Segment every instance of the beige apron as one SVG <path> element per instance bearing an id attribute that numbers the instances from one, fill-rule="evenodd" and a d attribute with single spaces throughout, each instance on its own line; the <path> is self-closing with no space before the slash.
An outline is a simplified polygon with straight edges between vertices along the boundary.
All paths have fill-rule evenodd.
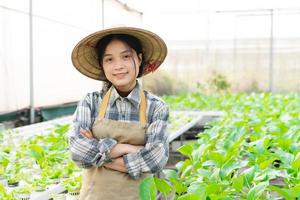
<path id="1" fill-rule="evenodd" d="M 141 181 L 148 175 L 144 174 L 137 180 L 130 178 L 128 174 L 109 169 L 102 167 L 94 167 L 84 170 L 82 182 L 82 188 L 80 194 L 80 200 L 130 200 L 139 199 L 138 195 L 139 185 Z M 132 123 L 113 120 L 104 118 L 111 93 L 111 87 L 105 95 L 100 105 L 98 118 L 96 119 L 92 128 L 93 135 L 98 139 L 109 138 L 115 139 L 119 143 L 124 143 L 136 145 L 145 145 L 146 116 L 146 99 L 143 90 L 140 90 L 140 96 L 141 100 L 140 104 L 139 117 L 140 123 Z"/>

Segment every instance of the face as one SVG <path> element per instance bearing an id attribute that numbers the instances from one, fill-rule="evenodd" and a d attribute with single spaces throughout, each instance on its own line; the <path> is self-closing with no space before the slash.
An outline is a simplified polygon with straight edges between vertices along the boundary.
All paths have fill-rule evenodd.
<path id="1" fill-rule="evenodd" d="M 102 63 L 103 68 L 107 79 L 114 85 L 117 90 L 124 92 L 129 92 L 135 87 L 136 81 L 137 76 L 139 72 L 139 67 L 141 64 L 141 59 L 142 55 L 137 55 L 137 53 L 125 43 L 121 41 L 117 40 L 112 40 L 107 46 L 104 53 Z"/>

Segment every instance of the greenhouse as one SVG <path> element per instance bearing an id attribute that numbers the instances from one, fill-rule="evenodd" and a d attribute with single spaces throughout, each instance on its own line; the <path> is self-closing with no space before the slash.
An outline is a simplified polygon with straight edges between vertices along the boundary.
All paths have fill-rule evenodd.
<path id="1" fill-rule="evenodd" d="M 162 200 L 300 200 L 300 28 L 295 25 L 300 19 L 300 3 L 280 0 L 243 2 L 235 0 L 219 1 L 188 0 L 184 1 L 134 0 L 52 0 L 36 1 L 1 0 L 0 5 L 0 94 L 0 200 L 80 200 L 121 199 Z"/>

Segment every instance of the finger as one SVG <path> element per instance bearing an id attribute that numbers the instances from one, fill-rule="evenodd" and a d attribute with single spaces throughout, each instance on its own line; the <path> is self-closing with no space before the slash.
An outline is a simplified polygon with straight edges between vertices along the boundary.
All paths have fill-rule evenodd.
<path id="1" fill-rule="evenodd" d="M 91 139 L 94 138 L 92 132 L 88 129 L 80 128 L 80 132 L 83 136 L 89 138 L 87 139 Z"/>
<path id="2" fill-rule="evenodd" d="M 85 137 L 90 139 L 91 137 L 89 133 L 85 130 L 81 130 L 80 132 L 82 136 L 83 135 Z"/>
<path id="3" fill-rule="evenodd" d="M 82 131 L 80 131 L 80 134 L 85 137 L 87 137 L 86 132 Z"/>
<path id="4" fill-rule="evenodd" d="M 90 139 L 93 138 L 93 133 L 92 135 L 91 131 L 87 131 L 85 132 L 86 136 Z"/>

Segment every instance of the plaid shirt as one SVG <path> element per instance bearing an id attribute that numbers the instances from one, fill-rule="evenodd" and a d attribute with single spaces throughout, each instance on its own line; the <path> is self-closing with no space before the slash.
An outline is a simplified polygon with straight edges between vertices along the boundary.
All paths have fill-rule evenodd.
<path id="1" fill-rule="evenodd" d="M 134 153 L 127 154 L 123 156 L 124 162 L 130 176 L 135 179 L 139 177 L 144 172 L 148 172 L 155 173 L 161 170 L 167 162 L 169 153 L 168 138 L 166 130 L 168 121 L 169 113 L 168 107 L 162 100 L 146 91 L 147 107 L 146 113 L 147 117 L 147 125 L 145 138 L 146 142 L 145 147 Z M 84 137 L 79 133 L 81 129 L 87 129 L 91 130 L 93 123 L 98 115 L 99 107 L 103 97 L 103 90 L 96 92 L 88 93 L 84 99 L 80 101 L 74 114 L 73 126 L 69 133 L 69 143 L 72 159 L 79 167 L 87 168 L 100 166 L 110 161 L 109 154 L 110 150 L 119 142 L 111 138 L 97 139 L 89 139 Z M 115 88 L 113 88 L 108 106 L 106 112 L 105 118 L 122 121 L 133 122 L 139 122 L 139 108 L 140 100 L 139 89 L 140 87 L 138 82 L 136 86 L 127 97 L 121 97 L 118 93 Z"/>

